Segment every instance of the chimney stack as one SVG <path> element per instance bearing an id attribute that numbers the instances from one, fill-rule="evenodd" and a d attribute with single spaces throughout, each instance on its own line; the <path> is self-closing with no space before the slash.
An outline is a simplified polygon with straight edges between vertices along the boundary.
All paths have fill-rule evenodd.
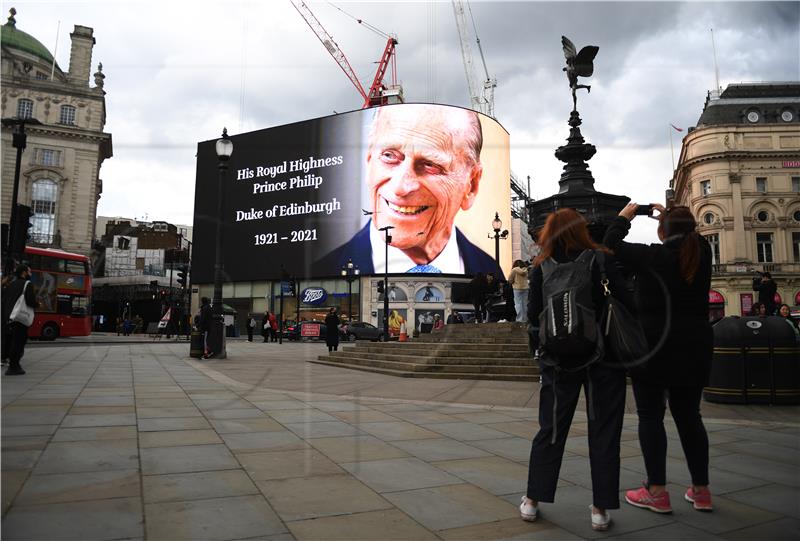
<path id="1" fill-rule="evenodd" d="M 92 50 L 95 43 L 93 36 L 93 29 L 85 26 L 75 25 L 74 30 L 70 35 L 71 39 L 71 47 L 68 78 L 70 83 L 79 85 L 88 86 L 91 67 Z"/>

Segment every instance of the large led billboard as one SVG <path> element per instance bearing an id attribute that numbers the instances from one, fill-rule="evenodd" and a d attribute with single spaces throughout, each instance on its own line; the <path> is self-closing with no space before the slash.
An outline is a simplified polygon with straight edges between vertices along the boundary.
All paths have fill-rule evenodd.
<path id="1" fill-rule="evenodd" d="M 232 136 L 233 150 L 225 177 L 221 182 L 214 140 L 198 144 L 194 224 L 193 282 L 212 282 L 220 184 L 223 203 L 221 225 L 225 281 L 279 279 L 284 271 L 298 278 L 340 277 L 341 267 L 351 260 L 364 275 L 383 274 L 387 259 L 389 272 L 458 275 L 496 271 L 494 238 L 488 238 L 495 213 L 499 213 L 504 229 L 510 229 L 509 135 L 496 120 L 464 108 L 425 104 L 399 104 L 350 112 Z M 501 266 L 507 273 L 511 264 L 510 241 L 501 241 Z M 392 238 L 387 253 L 384 228 L 388 228 Z"/>

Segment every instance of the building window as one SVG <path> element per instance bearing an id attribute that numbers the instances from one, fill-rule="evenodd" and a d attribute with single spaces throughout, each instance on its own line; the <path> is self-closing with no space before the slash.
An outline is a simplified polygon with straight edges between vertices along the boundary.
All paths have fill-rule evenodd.
<path id="1" fill-rule="evenodd" d="M 757 221 L 764 223 L 768 221 L 770 217 L 769 213 L 764 210 L 762 210 L 757 212 L 756 217 Z"/>
<path id="2" fill-rule="evenodd" d="M 76 110 L 74 106 L 67 105 L 63 105 L 60 109 L 60 117 L 59 124 L 75 125 L 75 118 Z"/>
<path id="3" fill-rule="evenodd" d="M 33 114 L 33 101 L 28 99 L 18 99 L 17 117 L 21 119 L 27 119 L 32 118 Z"/>
<path id="4" fill-rule="evenodd" d="M 791 186 L 792 192 L 796 193 L 800 193 L 800 176 L 794 176 L 792 177 L 791 178 Z"/>
<path id="5" fill-rule="evenodd" d="M 793 218 L 795 222 L 800 222 L 800 210 L 796 210 L 793 214 Z"/>
<path id="6" fill-rule="evenodd" d="M 46 80 L 48 79 L 48 75 L 45 73 L 38 71 L 37 70 L 35 77 L 35 79 L 40 80 Z"/>
<path id="7" fill-rule="evenodd" d="M 756 183 L 756 190 L 760 193 L 766 193 L 767 191 L 767 178 L 765 177 L 757 177 L 755 181 Z"/>
<path id="8" fill-rule="evenodd" d="M 792 242 L 793 258 L 794 262 L 800 263 L 800 232 L 792 232 Z"/>
<path id="9" fill-rule="evenodd" d="M 42 179 L 34 182 L 32 186 L 32 240 L 37 243 L 44 244 L 48 244 L 52 243 L 55 227 L 57 192 L 57 182 L 47 179 Z"/>
<path id="10" fill-rule="evenodd" d="M 34 162 L 37 164 L 47 166 L 56 167 L 60 166 L 60 151 L 51 149 L 43 149 L 35 149 L 34 158 Z"/>
<path id="11" fill-rule="evenodd" d="M 704 197 L 705 196 L 709 195 L 711 192 L 711 181 L 709 180 L 705 180 L 700 182 L 701 189 L 701 193 Z"/>
<path id="12" fill-rule="evenodd" d="M 758 263 L 773 263 L 773 233 L 756 233 L 757 251 Z"/>
<path id="13" fill-rule="evenodd" d="M 117 240 L 117 249 L 122 250 L 129 250 L 130 248 L 130 239 L 125 237 L 120 236 Z"/>
<path id="14" fill-rule="evenodd" d="M 707 225 L 713 224 L 715 220 L 715 217 L 713 213 L 709 212 L 708 212 L 703 215 L 703 222 Z"/>
<path id="15" fill-rule="evenodd" d="M 704 237 L 709 243 L 711 248 L 712 258 L 712 265 L 716 265 L 720 263 L 719 234 L 711 234 Z"/>

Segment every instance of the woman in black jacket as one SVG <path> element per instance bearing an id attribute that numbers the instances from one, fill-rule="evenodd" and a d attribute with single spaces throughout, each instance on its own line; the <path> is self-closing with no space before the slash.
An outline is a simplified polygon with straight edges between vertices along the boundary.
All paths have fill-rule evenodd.
<path id="1" fill-rule="evenodd" d="M 604 306 L 604 289 L 597 259 L 599 247 L 591 240 L 585 219 L 573 209 L 560 209 L 549 216 L 538 238 L 541 250 L 529 275 L 528 319 L 530 326 L 531 350 L 539 349 L 539 331 L 540 317 L 548 300 L 544 289 L 559 268 L 573 277 L 580 273 L 581 286 L 573 302 L 580 304 L 584 291 L 594 313 L 595 320 L 583 322 L 595 326 L 597 341 L 588 355 L 564 357 L 561 369 L 546 343 L 541 345 L 541 387 L 539 399 L 539 430 L 532 442 L 530 458 L 527 492 L 520 505 L 520 513 L 523 520 L 532 521 L 538 517 L 538 502 L 554 502 L 561 463 L 570 426 L 583 386 L 589 415 L 588 434 L 593 496 L 591 517 L 592 529 L 607 530 L 611 520 L 608 510 L 619 508 L 620 443 L 626 391 L 625 370 L 606 365 L 597 324 Z M 605 267 L 611 291 L 627 307 L 632 307 L 633 303 L 616 269 L 613 258 L 605 254 Z M 573 371 L 566 369 L 565 362 L 577 367 L 586 365 L 593 360 L 598 362 Z M 560 314 L 545 312 L 560 320 Z M 547 267 L 547 280 L 543 267 Z"/>
<path id="2" fill-rule="evenodd" d="M 325 319 L 326 331 L 326 344 L 328 347 L 329 351 L 338 351 L 339 337 L 339 327 L 340 321 L 337 313 L 335 307 L 331 307 L 328 314 Z"/>
<path id="3" fill-rule="evenodd" d="M 658 235 L 663 244 L 644 245 L 624 242 L 638 205 L 629 203 L 620 213 L 606 232 L 604 243 L 626 267 L 637 273 L 636 293 L 640 317 L 651 348 L 658 345 L 664 333 L 668 332 L 663 345 L 645 365 L 631 370 L 631 374 L 639 419 L 639 438 L 647 473 L 647 482 L 643 488 L 627 491 L 626 498 L 627 503 L 661 513 L 671 512 L 669 495 L 665 488 L 667 440 L 663 422 L 667 402 L 677 427 L 692 479 L 692 485 L 685 494 L 685 499 L 693 503 L 695 509 L 708 511 L 712 509 L 708 475 L 708 437 L 700 415 L 700 404 L 703 388 L 708 382 L 713 346 L 713 333 L 709 321 L 708 300 L 711 272 L 711 247 L 696 231 L 696 222 L 688 207 L 674 207 L 668 210 L 657 204 L 652 205 L 659 213 Z M 669 293 L 669 306 L 665 298 L 665 291 Z"/>

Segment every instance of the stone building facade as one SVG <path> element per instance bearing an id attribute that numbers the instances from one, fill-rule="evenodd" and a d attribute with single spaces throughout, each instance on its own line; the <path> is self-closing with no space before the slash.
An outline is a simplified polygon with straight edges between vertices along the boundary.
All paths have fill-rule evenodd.
<path id="1" fill-rule="evenodd" d="M 690 207 L 699 223 L 699 231 L 711 244 L 714 256 L 711 299 L 716 315 L 743 315 L 759 297 L 753 290 L 753 280 L 757 272 L 770 272 L 776 281 L 781 302 L 791 305 L 800 304 L 800 82 L 732 84 L 717 96 L 710 93 L 696 127 L 690 129 L 683 142 L 679 161 L 668 197 L 675 203 Z"/>
<path id="2" fill-rule="evenodd" d="M 106 107 L 102 64 L 93 75 L 94 87 L 89 84 L 94 40 L 92 28 L 76 25 L 71 35 L 70 68 L 65 72 L 58 66 L 49 50 L 33 37 L 16 27 L 15 11 L 12 7 L 8 21 L 2 28 L 2 86 L 0 93 L 3 123 L 2 134 L 2 221 L 7 224 L 10 218 L 17 149 L 12 146 L 12 134 L 22 120 L 26 120 L 27 146 L 22 155 L 18 203 L 30 206 L 33 212 L 30 245 L 61 248 L 67 251 L 90 255 L 94 236 L 96 209 L 102 190 L 102 182 L 99 175 L 102 162 L 113 155 L 111 134 L 105 133 Z"/>

